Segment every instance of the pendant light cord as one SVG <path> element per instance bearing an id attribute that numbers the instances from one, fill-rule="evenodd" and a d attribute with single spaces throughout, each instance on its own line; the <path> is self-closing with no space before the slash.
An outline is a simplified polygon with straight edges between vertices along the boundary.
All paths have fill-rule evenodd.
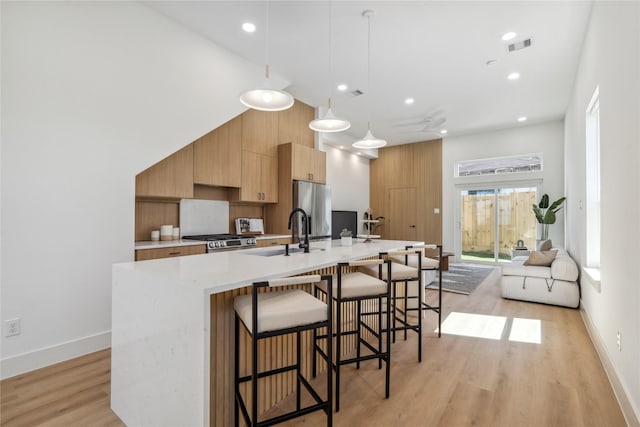
<path id="1" fill-rule="evenodd" d="M 368 86 L 368 90 L 370 94 L 371 92 L 371 51 L 370 47 L 371 43 L 371 11 L 367 14 L 368 26 L 368 36 L 367 49 L 368 53 L 367 60 L 367 66 L 368 72 L 367 71 Z M 371 130 L 371 103 L 369 103 L 368 114 L 368 130 Z"/>
<path id="2" fill-rule="evenodd" d="M 329 38 L 328 36 L 329 42 L 329 91 L 328 108 L 331 109 L 331 98 L 333 85 L 332 80 L 332 54 L 331 56 L 332 50 L 332 3 L 333 2 L 329 1 Z"/>
<path id="3" fill-rule="evenodd" d="M 266 74 L 266 79 L 269 79 L 269 2 L 268 0 L 265 2 L 266 6 L 266 12 L 265 35 L 265 54 Z"/>

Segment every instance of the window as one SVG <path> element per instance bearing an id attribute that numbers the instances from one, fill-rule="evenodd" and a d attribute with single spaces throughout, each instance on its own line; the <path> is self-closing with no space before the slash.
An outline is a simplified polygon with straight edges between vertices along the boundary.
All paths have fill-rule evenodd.
<path id="1" fill-rule="evenodd" d="M 586 111 L 586 222 L 586 259 L 587 267 L 592 268 L 599 268 L 600 264 L 600 245 L 601 223 L 600 217 L 601 209 L 600 194 L 601 196 L 600 175 L 600 132 L 599 109 L 599 87 L 596 88 Z"/>
<path id="2" fill-rule="evenodd" d="M 471 160 L 458 162 L 455 169 L 455 177 L 489 175 L 508 174 L 522 172 L 542 171 L 542 153 L 537 154 L 531 154 L 507 157 Z"/>

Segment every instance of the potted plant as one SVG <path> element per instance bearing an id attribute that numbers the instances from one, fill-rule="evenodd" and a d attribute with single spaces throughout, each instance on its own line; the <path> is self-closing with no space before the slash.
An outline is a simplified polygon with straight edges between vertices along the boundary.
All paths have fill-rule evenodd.
<path id="1" fill-rule="evenodd" d="M 340 233 L 341 241 L 341 245 L 344 246 L 352 246 L 352 232 L 344 227 Z"/>
<path id="2" fill-rule="evenodd" d="M 562 197 L 551 204 L 549 204 L 549 196 L 544 193 L 538 205 L 533 204 L 533 210 L 538 223 L 541 224 L 541 240 L 548 240 L 548 225 L 556 223 L 556 213 L 563 207 L 561 206 L 566 199 L 566 197 Z"/>

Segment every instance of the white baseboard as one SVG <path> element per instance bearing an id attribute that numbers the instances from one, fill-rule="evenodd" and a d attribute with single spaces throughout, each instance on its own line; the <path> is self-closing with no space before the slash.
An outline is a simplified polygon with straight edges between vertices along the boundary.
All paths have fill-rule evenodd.
<path id="1" fill-rule="evenodd" d="M 102 350 L 111 346 L 111 330 L 98 334 L 70 341 L 30 352 L 8 357 L 0 361 L 0 379 L 4 379 L 8 378 L 44 367 L 97 351 Z"/>
<path id="2" fill-rule="evenodd" d="M 622 411 L 628 426 L 635 427 L 640 426 L 640 413 L 636 413 L 633 405 L 629 399 L 627 394 L 615 370 L 600 336 L 597 330 L 591 320 L 588 314 L 581 303 L 580 311 L 584 324 L 597 352 Z"/>

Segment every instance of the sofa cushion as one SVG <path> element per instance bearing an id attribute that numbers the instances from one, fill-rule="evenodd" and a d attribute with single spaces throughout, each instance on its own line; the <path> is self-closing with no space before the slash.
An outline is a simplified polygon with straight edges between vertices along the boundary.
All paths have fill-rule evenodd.
<path id="1" fill-rule="evenodd" d="M 549 267 L 552 263 L 557 254 L 557 249 L 552 251 L 532 251 L 529 256 L 529 257 L 524 263 L 524 265 L 529 266 L 540 266 Z"/>
<path id="2" fill-rule="evenodd" d="M 541 242 L 537 250 L 540 251 L 548 251 L 552 249 L 552 241 L 550 240 L 546 240 L 542 242 Z"/>
<path id="3" fill-rule="evenodd" d="M 544 278 L 551 278 L 551 269 L 548 267 L 532 266 L 528 266 L 522 265 L 527 258 L 528 257 L 516 257 L 511 261 L 513 262 L 502 265 L 502 274 L 506 276 L 524 276 Z"/>
<path id="4" fill-rule="evenodd" d="M 559 251 L 555 259 L 551 265 L 550 272 L 551 270 L 551 275 L 554 279 L 572 282 L 578 280 L 579 271 L 576 263 L 575 262 L 566 251 Z"/>

